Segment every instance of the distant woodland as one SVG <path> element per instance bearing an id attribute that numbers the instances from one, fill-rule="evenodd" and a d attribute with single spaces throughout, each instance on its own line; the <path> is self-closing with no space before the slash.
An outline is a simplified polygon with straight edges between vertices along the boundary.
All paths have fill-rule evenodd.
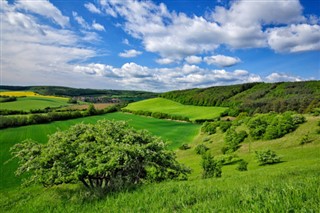
<path id="1" fill-rule="evenodd" d="M 306 113 L 310 112 L 314 109 L 320 107 L 320 81 L 307 81 L 303 82 L 291 82 L 269 83 L 250 83 L 238 85 L 224 86 L 219 86 L 201 89 L 193 89 L 173 91 L 167 92 L 160 95 L 161 97 L 173 100 L 183 104 L 205 106 L 220 106 L 229 107 L 235 111 L 248 112 L 249 114 L 262 113 L 266 113 L 272 111 L 276 112 L 295 111 L 301 113 Z"/>

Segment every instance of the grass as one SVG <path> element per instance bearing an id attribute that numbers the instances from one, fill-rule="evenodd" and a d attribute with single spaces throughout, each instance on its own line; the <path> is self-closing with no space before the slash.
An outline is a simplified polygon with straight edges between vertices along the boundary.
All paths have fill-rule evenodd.
<path id="1" fill-rule="evenodd" d="M 129 104 L 125 109 L 127 109 L 133 111 L 137 111 L 142 110 L 140 111 L 160 112 L 169 114 L 174 115 L 186 116 L 187 117 L 191 120 L 193 121 L 197 119 L 212 119 L 217 117 L 228 108 L 224 107 L 208 107 L 200 106 L 184 105 L 177 102 L 162 98 L 152 98 L 154 99 L 150 99 L 137 102 Z"/>
<path id="2" fill-rule="evenodd" d="M 191 124 L 191 123 L 176 122 L 151 118 L 148 118 L 130 114 L 120 113 L 113 113 L 104 115 L 61 121 L 53 122 L 49 124 L 41 124 L 0 130 L 0 141 L 1 145 L 0 160 L 0 172 L 1 174 L 0 189 L 15 187 L 19 185 L 21 181 L 19 177 L 15 177 L 14 172 L 17 167 L 17 162 L 13 161 L 6 164 L 2 164 L 10 158 L 9 150 L 11 146 L 28 138 L 35 140 L 41 143 L 46 143 L 48 139 L 48 135 L 52 134 L 59 129 L 63 130 L 79 122 L 94 123 L 98 120 L 103 119 L 126 120 L 132 126 L 137 129 L 147 129 L 153 134 L 161 137 L 169 143 L 168 148 L 175 149 L 185 143 L 191 142 L 198 133 L 199 131 L 200 125 Z"/>
<path id="3" fill-rule="evenodd" d="M 140 212 L 320 212 L 320 205 L 320 137 L 315 131 L 320 128 L 317 124 L 320 117 L 307 116 L 307 122 L 299 126 L 297 130 L 279 139 L 253 141 L 250 137 L 245 140 L 240 149 L 234 154 L 248 162 L 248 171 L 242 172 L 236 170 L 236 163 L 222 167 L 222 178 L 201 179 L 201 156 L 194 154 L 196 145 L 203 143 L 210 148 L 210 152 L 215 156 L 222 154 L 220 150 L 223 145 L 224 134 L 219 131 L 211 136 L 199 134 L 190 145 L 192 148 L 188 150 L 177 150 L 178 160 L 192 168 L 193 172 L 188 181 L 173 181 L 161 183 L 148 184 L 118 192 L 114 192 L 103 195 L 97 192 L 88 192 L 80 185 L 64 185 L 51 188 L 44 188 L 37 186 L 26 188 L 14 188 L 2 190 L 0 194 L 0 209 L 4 212 Z M 269 148 L 273 150 L 283 158 L 281 163 L 265 166 L 259 166 L 255 159 L 254 150 L 263 150 Z M 137 128 L 150 125 L 155 119 L 136 116 L 120 113 L 109 114 L 110 119 L 117 117 L 131 119 Z M 307 133 L 312 142 L 304 145 L 299 145 L 300 139 Z M 37 134 L 42 134 L 38 126 Z M 246 129 L 244 125 L 237 129 Z M 146 124 L 146 119 L 151 119 Z M 185 134 L 190 130 L 185 129 Z M 98 116 L 91 118 L 98 119 Z M 157 128 L 152 128 L 156 132 Z"/>
<path id="4" fill-rule="evenodd" d="M 43 96 L 42 97 L 38 96 L 29 96 L 27 97 L 21 97 L 17 98 L 17 101 L 0 103 L 0 110 L 5 110 L 3 109 L 12 110 L 19 110 L 28 111 L 32 109 L 44 109 L 48 107 L 58 107 L 70 105 L 67 103 L 68 99 L 64 98 L 55 98 Z"/>

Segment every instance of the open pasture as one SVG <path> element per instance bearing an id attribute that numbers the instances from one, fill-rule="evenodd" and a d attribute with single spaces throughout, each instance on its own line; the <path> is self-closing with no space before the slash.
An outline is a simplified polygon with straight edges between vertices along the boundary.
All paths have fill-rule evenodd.
<path id="1" fill-rule="evenodd" d="M 228 108 L 224 107 L 210 107 L 202 106 L 184 105 L 177 102 L 162 98 L 152 98 L 154 99 L 150 99 L 129 104 L 125 109 L 127 109 L 133 111 L 140 111 L 159 112 L 174 115 L 178 115 L 187 117 L 192 121 L 196 120 L 197 119 L 212 119 L 217 117 Z"/>
<path id="2" fill-rule="evenodd" d="M 198 134 L 200 126 L 195 124 L 163 120 L 152 118 L 148 118 L 130 114 L 118 113 L 111 113 L 108 114 L 83 118 L 53 122 L 49 124 L 44 124 L 25 126 L 23 127 L 11 128 L 0 130 L 0 141 L 1 145 L 0 162 L 0 168 L 1 176 L 0 189 L 8 188 L 17 186 L 21 183 L 20 178 L 15 177 L 14 172 L 17 167 L 17 162 L 14 161 L 4 164 L 10 157 L 9 150 L 11 146 L 28 138 L 35 140 L 41 143 L 46 143 L 48 139 L 48 135 L 52 134 L 59 129 L 63 130 L 79 122 L 94 123 L 98 120 L 103 119 L 126 120 L 133 127 L 137 129 L 146 129 L 156 136 L 160 136 L 164 140 L 169 142 L 168 149 L 175 149 L 185 143 L 191 142 L 196 135 Z"/>
<path id="3" fill-rule="evenodd" d="M 0 104 L 0 110 L 19 110 L 28 111 L 34 109 L 44 109 L 48 107 L 52 107 L 50 108 L 65 106 L 70 105 L 67 103 L 68 99 L 64 98 L 55 98 L 43 96 L 42 97 L 38 96 L 30 96 L 28 97 L 18 97 L 16 101 L 10 102 L 5 102 Z"/>

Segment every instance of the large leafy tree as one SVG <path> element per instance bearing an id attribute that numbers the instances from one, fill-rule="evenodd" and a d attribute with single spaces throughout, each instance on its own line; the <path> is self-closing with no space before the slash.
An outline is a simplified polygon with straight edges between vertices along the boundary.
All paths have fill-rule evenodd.
<path id="1" fill-rule="evenodd" d="M 128 126 L 127 122 L 102 120 L 94 124 L 78 124 L 65 131 L 59 131 L 50 136 L 47 144 L 40 144 L 34 141 L 27 140 L 20 144 L 16 144 L 11 150 L 13 156 L 19 159 L 19 166 L 15 174 L 19 175 L 30 172 L 29 178 L 27 183 L 40 183 L 46 186 L 50 186 L 65 183 L 72 183 L 81 182 L 88 188 L 115 188 L 124 186 L 128 184 L 134 184 L 146 181 L 160 181 L 175 178 L 185 178 L 190 170 L 176 161 L 175 154 L 171 151 L 165 149 L 165 144 L 160 138 L 153 136 L 145 130 L 138 131 Z"/>

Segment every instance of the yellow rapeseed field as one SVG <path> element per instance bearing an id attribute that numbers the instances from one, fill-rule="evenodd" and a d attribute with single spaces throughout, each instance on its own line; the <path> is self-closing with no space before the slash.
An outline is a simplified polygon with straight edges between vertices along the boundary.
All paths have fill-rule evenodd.
<path id="1" fill-rule="evenodd" d="M 60 97 L 54 96 L 47 96 L 41 95 L 37 93 L 30 91 L 3 91 L 5 92 L 0 92 L 0 96 L 11 96 L 20 97 L 24 96 L 31 97 L 41 97 L 52 98 L 67 99 L 67 98 Z"/>

